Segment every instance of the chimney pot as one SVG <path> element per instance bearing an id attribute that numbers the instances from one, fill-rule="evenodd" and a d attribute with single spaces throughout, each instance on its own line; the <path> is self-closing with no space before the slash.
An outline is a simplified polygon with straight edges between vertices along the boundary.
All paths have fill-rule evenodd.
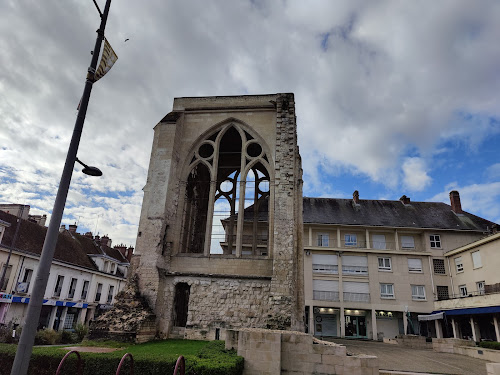
<path id="1" fill-rule="evenodd" d="M 77 227 L 76 223 L 74 224 L 70 224 L 69 227 L 69 232 L 72 233 L 76 233 Z"/>
<path id="2" fill-rule="evenodd" d="M 353 194 L 353 200 L 355 204 L 359 204 L 359 191 L 357 190 L 355 190 Z"/>
<path id="3" fill-rule="evenodd" d="M 61 233 L 66 230 L 66 229 L 65 225 L 61 225 L 59 231 Z"/>
<path id="4" fill-rule="evenodd" d="M 128 260 L 130 264 L 131 260 L 131 259 L 133 255 L 133 250 L 135 249 L 131 246 L 127 249 L 126 257 Z"/>
<path id="5" fill-rule="evenodd" d="M 460 214 L 463 213 L 461 206 L 460 196 L 458 191 L 454 190 L 449 193 L 450 198 L 450 202 L 453 213 L 454 211 L 456 214 Z"/>

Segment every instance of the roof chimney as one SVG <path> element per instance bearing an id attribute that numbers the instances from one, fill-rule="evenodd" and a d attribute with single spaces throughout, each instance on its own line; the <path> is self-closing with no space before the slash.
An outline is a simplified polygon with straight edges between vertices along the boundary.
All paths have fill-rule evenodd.
<path id="1" fill-rule="evenodd" d="M 65 225 L 61 225 L 59 231 L 61 233 L 65 231 L 66 229 Z"/>
<path id="2" fill-rule="evenodd" d="M 101 245 L 110 247 L 111 243 L 111 241 L 107 235 L 103 236 L 102 236 L 100 240 Z"/>
<path id="3" fill-rule="evenodd" d="M 460 214 L 463 213 L 461 206 L 460 196 L 458 191 L 454 190 L 449 193 L 450 198 L 450 202 L 453 213 L 454 211 L 456 214 Z"/>
<path id="4" fill-rule="evenodd" d="M 86 232 L 84 235 L 84 236 L 92 239 L 93 237 L 93 236 L 92 232 Z"/>
<path id="5" fill-rule="evenodd" d="M 357 190 L 355 190 L 353 194 L 353 201 L 355 204 L 359 204 L 359 191 Z"/>
<path id="6" fill-rule="evenodd" d="M 69 232 L 74 234 L 75 232 L 76 234 L 77 227 L 76 223 L 74 224 L 70 224 L 69 227 Z"/>
<path id="7" fill-rule="evenodd" d="M 133 253 L 134 248 L 131 246 L 127 249 L 126 257 L 128 260 L 130 264 L 131 260 Z"/>
<path id="8" fill-rule="evenodd" d="M 410 204 L 410 198 L 405 195 L 401 196 L 399 200 L 404 204 L 406 205 Z"/>

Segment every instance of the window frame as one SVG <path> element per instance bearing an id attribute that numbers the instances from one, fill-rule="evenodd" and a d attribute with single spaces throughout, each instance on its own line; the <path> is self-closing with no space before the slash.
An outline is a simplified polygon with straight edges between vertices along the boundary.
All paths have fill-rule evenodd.
<path id="1" fill-rule="evenodd" d="M 426 301 L 426 296 L 425 285 L 420 285 L 412 284 L 411 287 L 412 300 L 417 301 Z M 414 287 L 415 288 L 421 288 L 421 289 L 423 292 L 423 294 L 414 293 Z M 415 289 L 417 291 L 419 291 L 419 289 Z"/>
<path id="2" fill-rule="evenodd" d="M 72 277 L 70 283 L 68 291 L 68 299 L 73 299 L 76 293 L 76 289 L 78 281 L 78 279 Z M 73 284 L 74 282 L 74 286 Z"/>
<path id="3" fill-rule="evenodd" d="M 485 280 L 476 282 L 476 286 L 478 294 L 480 295 L 484 295 L 485 293 Z"/>
<path id="4" fill-rule="evenodd" d="M 320 247 L 329 247 L 329 234 L 327 233 L 318 233 L 317 236 L 317 246 Z M 326 245 L 325 242 L 325 238 L 326 240 Z"/>
<path id="5" fill-rule="evenodd" d="M 461 297 L 467 297 L 468 295 L 467 285 L 465 284 L 461 284 L 463 285 L 458 285 L 459 295 Z"/>
<path id="6" fill-rule="evenodd" d="M 378 270 L 381 271 L 387 272 L 392 271 L 392 261 L 391 257 L 384 257 L 380 256 L 377 258 L 378 264 Z M 384 261 L 388 260 L 389 265 L 387 267 L 385 264 L 386 262 Z M 383 265 L 381 267 L 380 261 L 382 260 Z"/>
<path id="7" fill-rule="evenodd" d="M 107 304 L 111 304 L 113 299 L 114 285 L 109 285 L 108 290 L 107 300 Z"/>
<path id="8" fill-rule="evenodd" d="M 345 235 L 344 233 L 344 245 L 348 247 L 356 247 L 358 242 L 357 241 L 357 234 L 346 233 Z M 349 241 L 348 239 L 349 237 Z"/>
<path id="9" fill-rule="evenodd" d="M 404 249 L 415 249 L 415 237 L 411 235 L 412 236 L 406 235 L 402 235 L 401 238 L 401 248 Z M 411 238 L 412 240 L 412 246 L 405 246 L 405 242 L 404 239 L 407 238 Z"/>
<path id="10" fill-rule="evenodd" d="M 394 284 L 392 283 L 380 283 L 380 298 L 383 299 L 395 299 Z M 390 293 L 386 290 L 389 286 L 392 292 L 393 293 Z M 386 289 L 385 292 L 383 291 L 384 287 Z"/>
<path id="11" fill-rule="evenodd" d="M 80 295 L 80 299 L 82 300 L 86 300 L 88 296 L 88 290 L 90 285 L 90 281 L 88 280 L 84 280 L 82 287 L 82 289 Z M 85 296 L 84 294 L 85 292 Z"/>
<path id="12" fill-rule="evenodd" d="M 60 297 L 62 292 L 62 289 L 64 282 L 65 275 L 57 275 L 56 281 L 53 293 L 54 298 L 55 297 Z M 60 283 L 60 287 L 59 285 L 59 281 L 61 281 Z"/>
<path id="13" fill-rule="evenodd" d="M 461 256 L 459 256 L 454 258 L 456 273 L 462 273 L 464 272 L 464 268 L 463 261 Z"/>
<path id="14" fill-rule="evenodd" d="M 408 268 L 408 272 L 413 273 L 423 273 L 423 263 L 421 258 L 407 258 Z M 410 269 L 410 265 L 409 263 L 410 259 L 419 260 L 420 262 L 420 269 Z"/>
<path id="15" fill-rule="evenodd" d="M 440 237 L 440 234 L 431 234 L 430 236 L 429 234 L 430 247 L 434 249 L 441 249 L 442 247 L 442 241 Z"/>
<path id="16" fill-rule="evenodd" d="M 94 300 L 94 302 L 100 303 L 100 301 L 102 297 L 102 291 L 103 285 L 102 283 L 98 283 L 96 287 L 96 292 Z"/>

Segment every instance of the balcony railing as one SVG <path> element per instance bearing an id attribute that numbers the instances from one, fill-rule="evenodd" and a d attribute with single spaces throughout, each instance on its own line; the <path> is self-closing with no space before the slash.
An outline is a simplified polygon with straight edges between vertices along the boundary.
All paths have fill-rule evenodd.
<path id="1" fill-rule="evenodd" d="M 342 273 L 345 275 L 360 275 L 364 276 L 368 275 L 368 267 L 366 266 L 358 266 L 346 265 L 342 265 Z"/>
<path id="2" fill-rule="evenodd" d="M 370 249 L 375 250 L 396 250 L 396 242 L 392 241 L 384 241 L 386 242 L 378 241 L 369 241 Z M 368 249 L 366 240 L 346 241 L 341 238 L 340 244 L 340 248 L 344 248 L 348 249 L 351 248 Z M 321 244 L 317 240 L 313 241 L 313 246 L 322 247 L 338 248 L 338 243 L 335 238 L 331 238 L 327 241 L 323 240 Z M 425 247 L 421 246 L 420 244 L 416 244 L 412 247 L 404 246 L 400 242 L 398 250 L 403 251 L 426 251 Z M 329 243 L 327 246 L 325 242 Z"/>
<path id="3" fill-rule="evenodd" d="M 314 300 L 333 301 L 339 301 L 339 292 L 327 291 L 320 291 L 314 290 L 313 293 L 313 298 Z"/>
<path id="4" fill-rule="evenodd" d="M 347 292 L 343 292 L 343 297 L 344 301 L 353 302 L 369 302 L 370 300 L 370 294 L 368 293 L 359 293 Z"/>
<path id="5" fill-rule="evenodd" d="M 460 294 L 451 294 L 448 296 L 438 296 L 437 300 L 439 301 L 453 299 L 470 298 L 468 297 L 482 296 L 492 294 L 500 294 L 500 292 L 486 293 L 483 291 L 475 291 L 473 292 L 469 292 L 466 294 L 458 293 Z"/>
<path id="6" fill-rule="evenodd" d="M 18 282 L 17 284 L 16 291 L 19 293 L 28 293 L 30 283 L 28 282 Z"/>
<path id="7" fill-rule="evenodd" d="M 317 264 L 313 264 L 313 272 L 316 273 L 339 274 L 338 273 L 338 265 L 333 265 Z"/>

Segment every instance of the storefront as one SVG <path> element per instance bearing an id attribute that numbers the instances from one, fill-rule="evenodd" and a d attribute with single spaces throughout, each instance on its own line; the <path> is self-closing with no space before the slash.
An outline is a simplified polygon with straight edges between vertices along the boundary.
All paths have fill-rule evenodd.
<path id="1" fill-rule="evenodd" d="M 13 296 L 12 294 L 2 293 L 0 293 L 0 324 L 4 324 L 8 323 L 4 321 L 5 317 L 6 314 L 12 302 Z"/>
<path id="2" fill-rule="evenodd" d="M 356 310 L 344 309 L 345 327 L 345 338 L 367 338 L 367 323 L 366 321 L 367 311 L 363 310 Z"/>
<path id="3" fill-rule="evenodd" d="M 336 337 L 340 336 L 339 332 L 338 321 L 339 311 L 338 309 L 322 307 L 314 307 L 314 334 L 318 336 Z"/>

